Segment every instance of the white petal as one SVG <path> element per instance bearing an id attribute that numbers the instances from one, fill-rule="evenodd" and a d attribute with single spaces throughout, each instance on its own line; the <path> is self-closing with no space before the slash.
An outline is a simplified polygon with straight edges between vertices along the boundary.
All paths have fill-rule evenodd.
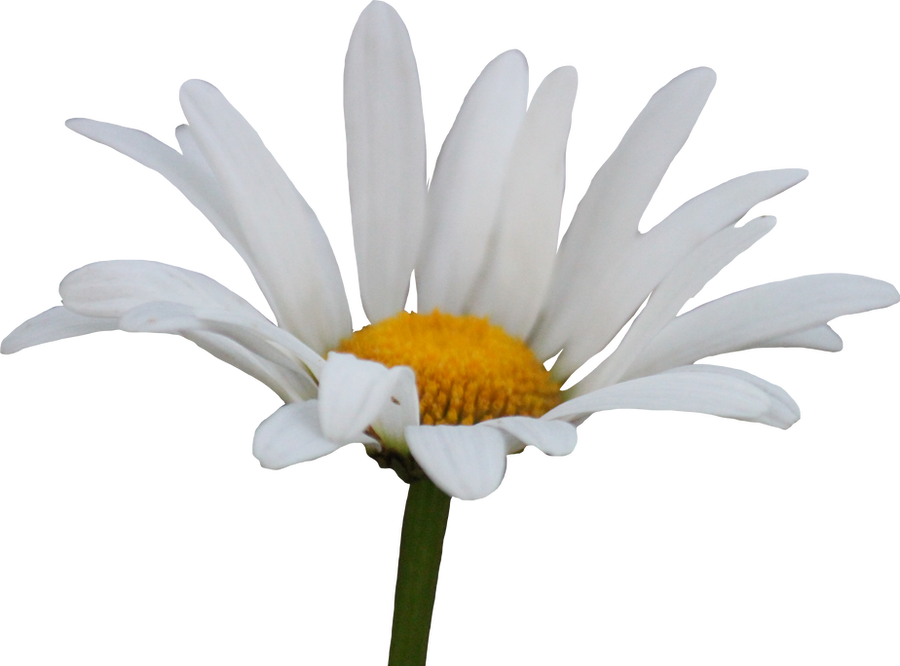
<path id="1" fill-rule="evenodd" d="M 625 375 L 629 367 L 659 332 L 674 319 L 685 303 L 696 295 L 709 280 L 741 253 L 775 227 L 775 219 L 771 217 L 759 217 L 739 228 L 729 227 L 717 233 L 684 258 L 680 264 L 668 275 L 652 293 L 647 304 L 632 324 L 627 333 L 615 351 L 577 385 L 576 392 L 580 394 L 601 388 L 617 382 Z"/>
<path id="2" fill-rule="evenodd" d="M 827 325 L 822 325 L 807 330 L 773 338 L 759 344 L 760 347 L 799 347 L 834 352 L 840 351 L 843 346 L 843 342 L 839 335 Z"/>
<path id="3" fill-rule="evenodd" d="M 499 205 L 504 178 L 511 150 L 525 115 L 528 87 L 528 66 L 520 51 L 507 51 L 491 61 L 472 85 L 446 138 L 437 159 L 427 197 L 427 230 L 416 268 L 416 285 L 419 312 L 428 313 L 437 308 L 452 314 L 462 314 L 468 296 L 476 284 L 487 253 L 488 243 Z"/>
<path id="4" fill-rule="evenodd" d="M 71 115 L 62 119 L 61 126 L 69 134 L 86 142 L 106 149 L 158 178 L 171 188 L 213 231 L 217 238 L 223 242 L 240 261 L 263 300 L 267 300 L 272 291 L 259 280 L 265 277 L 257 268 L 245 238 L 222 188 L 182 122 L 177 123 L 172 129 L 172 136 L 177 142 L 177 147 L 144 127 L 98 116 L 84 115 Z"/>
<path id="5" fill-rule="evenodd" d="M 233 340 L 221 335 L 200 330 L 170 331 L 182 336 L 214 356 L 251 376 L 270 388 L 285 402 L 296 402 L 314 398 L 317 394 L 317 386 L 308 372 L 301 368 L 288 369 L 282 365 L 275 364 L 259 356 Z"/>
<path id="6" fill-rule="evenodd" d="M 62 282 L 60 291 L 67 306 L 84 316 L 110 318 L 109 327 L 130 331 L 162 332 L 183 335 L 203 348 L 267 384 L 283 398 L 312 397 L 316 389 L 304 367 L 316 372 L 324 363 L 323 359 L 287 332 L 276 327 L 248 303 L 223 286 L 201 274 L 160 263 L 144 261 L 111 261 L 92 264 L 72 272 Z M 287 381 L 278 378 L 283 372 L 259 363 L 262 359 L 251 358 L 257 355 L 270 359 L 274 356 L 288 370 Z M 240 343 L 246 351 L 243 355 L 215 336 L 207 336 L 207 332 L 220 333 Z"/>
<path id="7" fill-rule="evenodd" d="M 495 427 L 512 436 L 508 443 L 507 452 L 510 453 L 521 450 L 526 445 L 534 446 L 547 455 L 558 456 L 568 455 L 574 450 L 577 440 L 576 428 L 567 422 L 556 420 L 538 419 L 514 416 L 495 419 L 482 422 L 479 427 Z"/>
<path id="8" fill-rule="evenodd" d="M 706 371 L 703 365 L 699 370 L 688 372 L 670 372 L 641 378 L 610 386 L 569 400 L 545 414 L 542 418 L 576 421 L 596 412 L 617 409 L 667 410 L 702 413 L 741 420 L 758 422 L 786 429 L 794 422 L 783 418 L 787 412 L 785 404 L 776 397 L 774 390 L 761 388 L 761 379 L 753 378 L 737 371 L 727 374 L 720 371 Z"/>
<path id="9" fill-rule="evenodd" d="M 346 58 L 344 81 L 344 100 L 351 210 L 362 301 L 369 321 L 374 323 L 404 309 L 411 273 L 415 265 L 424 227 L 426 182 L 425 137 L 420 88 L 416 64 L 406 27 L 394 9 L 383 2 L 371 2 L 361 14 L 352 34 Z"/>
<path id="10" fill-rule="evenodd" d="M 801 277 L 758 286 L 712 301 L 674 319 L 654 338 L 628 372 L 629 377 L 651 374 L 673 367 L 685 365 L 709 356 L 761 346 L 770 346 L 772 340 L 809 330 L 840 316 L 886 307 L 900 301 L 897 290 L 888 283 L 860 276 L 837 274 L 827 274 Z"/>
<path id="11" fill-rule="evenodd" d="M 255 433 L 253 443 L 253 453 L 263 467 L 271 469 L 280 469 L 297 463 L 309 461 L 334 452 L 343 445 L 335 443 L 324 436 L 319 423 L 318 404 L 315 399 L 304 402 L 297 402 L 284 405 L 260 424 Z"/>
<path id="12" fill-rule="evenodd" d="M 624 245 L 618 256 L 605 258 L 609 263 L 595 286 L 596 294 L 593 305 L 589 304 L 581 310 L 579 327 L 571 332 L 568 345 L 558 360 L 554 372 L 559 378 L 566 377 L 591 356 L 602 349 L 631 317 L 650 292 L 690 252 L 712 235 L 736 223 L 755 205 L 802 181 L 808 173 L 798 168 L 747 174 L 722 184 L 690 200 L 645 234 Z"/>
<path id="13" fill-rule="evenodd" d="M 194 307 L 216 308 L 267 321 L 264 316 L 246 301 L 217 282 L 202 274 L 162 263 L 138 260 L 118 260 L 92 263 L 72 272 L 63 279 L 60 286 L 60 293 L 66 307 L 80 314 L 96 317 L 118 317 L 133 308 L 149 302 L 166 301 Z"/>
<path id="14" fill-rule="evenodd" d="M 316 395 L 316 385 L 307 372 L 295 363 L 290 370 L 271 363 L 224 337 L 201 330 L 165 330 L 161 332 L 178 334 L 190 340 L 209 353 L 241 370 L 270 387 L 281 398 L 287 400 L 307 399 Z M 106 330 L 144 330 L 122 326 L 120 319 L 113 317 L 94 317 L 77 314 L 59 305 L 25 322 L 10 334 L 0 347 L 1 353 L 13 353 L 29 346 Z"/>
<path id="15" fill-rule="evenodd" d="M 525 338 L 536 320 L 549 286 L 559 232 L 560 213 L 565 185 L 565 156 L 578 78 L 573 67 L 561 67 L 548 75 L 535 93 L 514 147 L 500 205 L 498 219 L 484 272 L 473 295 L 471 308 L 474 313 L 488 316 L 512 335 Z"/>
<path id="16" fill-rule="evenodd" d="M 133 332 L 152 332 L 184 335 L 189 332 L 209 332 L 229 338 L 253 353 L 294 372 L 306 374 L 307 370 L 318 376 L 321 372 L 325 362 L 320 356 L 288 332 L 274 325 L 257 312 L 235 311 L 219 307 L 215 303 L 187 304 L 181 302 L 149 299 L 123 313 L 119 320 L 119 327 L 123 330 Z"/>
<path id="17" fill-rule="evenodd" d="M 627 132 L 618 147 L 595 176 L 585 196 L 580 203 L 560 247 L 543 322 L 531 344 L 541 358 L 550 358 L 567 343 L 569 336 L 581 323 L 580 313 L 597 299 L 598 286 L 606 268 L 622 251 L 623 246 L 635 239 L 640 219 L 667 168 L 688 137 L 714 85 L 716 75 L 708 68 L 698 68 L 681 74 L 655 94 Z"/>
<path id="18" fill-rule="evenodd" d="M 505 474 L 507 449 L 505 438 L 498 428 L 475 426 L 443 426 L 411 426 L 406 429 L 406 440 L 413 457 L 433 482 L 448 495 L 468 500 L 479 499 L 488 495 L 498 488 Z"/>
<path id="19" fill-rule="evenodd" d="M 280 325 L 321 354 L 351 332 L 349 309 L 339 271 L 327 238 L 314 213 L 296 189 L 253 129 L 216 88 L 202 81 L 188 81 L 181 88 L 181 101 L 192 135 L 218 180 L 232 208 L 251 259 L 249 265 L 257 271 L 256 277 Z"/>
<path id="20" fill-rule="evenodd" d="M 413 370 L 402 365 L 389 369 L 378 363 L 358 359 L 351 355 L 331 352 L 320 376 L 319 391 L 319 412 L 323 432 L 330 439 L 339 443 L 358 442 L 366 429 L 385 419 L 388 429 L 386 433 L 393 448 L 403 452 L 404 443 L 401 438 L 394 439 L 407 425 L 418 425 L 418 401 Z M 395 409 L 402 410 L 392 414 Z"/>
<path id="21" fill-rule="evenodd" d="M 764 420 L 758 420 L 763 423 L 785 429 L 794 424 L 801 416 L 799 406 L 784 389 L 750 373 L 732 368 L 706 364 L 699 364 L 679 367 L 667 371 L 667 373 L 705 373 L 733 377 L 751 384 L 765 393 L 771 400 L 770 408 Z"/>
<path id="22" fill-rule="evenodd" d="M 73 312 L 60 305 L 29 319 L 12 331 L 0 344 L 0 353 L 11 354 L 29 347 L 54 341 L 88 334 L 93 332 L 113 330 L 117 329 L 117 320 L 113 318 L 84 316 Z"/>

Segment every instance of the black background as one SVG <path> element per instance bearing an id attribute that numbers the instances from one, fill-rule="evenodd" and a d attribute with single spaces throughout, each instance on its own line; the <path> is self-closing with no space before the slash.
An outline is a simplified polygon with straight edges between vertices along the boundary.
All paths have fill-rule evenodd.
<path id="1" fill-rule="evenodd" d="M 517 461 L 505 490 L 485 505 L 455 508 L 435 647 L 436 663 L 482 663 L 527 657 L 567 664 L 586 651 L 601 658 L 613 649 L 706 652 L 711 634 L 743 654 L 787 637 L 790 648 L 842 646 L 873 590 L 882 587 L 881 509 L 895 493 L 883 478 L 894 430 L 897 312 L 839 324 L 851 347 L 840 359 L 803 354 L 755 355 L 737 361 L 786 383 L 804 403 L 807 421 L 788 436 L 700 419 L 619 415 L 598 418 L 586 429 L 580 454 L 566 463 L 550 463 L 531 453 Z M 335 663 L 378 663 L 381 657 L 400 487 L 352 450 L 322 464 L 277 477 L 261 474 L 246 455 L 248 431 L 275 403 L 265 391 L 178 342 L 107 335 L 26 355 L 0 365 L 8 437 L 3 475 L 18 489 L 6 532 L 16 544 L 17 570 L 39 582 L 36 596 L 73 615 L 85 598 L 99 599 L 107 629 L 153 651 L 180 634 L 198 649 L 218 649 L 238 640 L 299 650 L 325 650 Z M 249 280 L 230 252 L 168 187 L 141 170 L 65 134 L 57 124 L 68 113 L 92 113 L 142 125 L 165 137 L 178 116 L 171 93 L 181 77 L 199 73 L 215 79 L 254 120 L 322 214 L 341 252 L 347 250 L 337 85 L 342 44 L 356 6 L 350 4 L 289 21 L 260 9 L 211 21 L 169 17 L 164 21 L 72 17 L 63 39 L 48 45 L 55 67 L 16 69 L 11 85 L 18 102 L 9 148 L 18 171 L 6 180 L 9 203 L 3 236 L 4 328 L 53 300 L 53 283 L 68 267 L 94 257 L 136 253 L 201 266 L 255 299 Z M 521 44 L 533 58 L 535 78 L 561 60 L 578 61 L 585 75 L 571 158 L 570 206 L 587 178 L 651 88 L 686 65 L 706 59 L 722 70 L 722 83 L 704 122 L 661 193 L 648 223 L 690 193 L 737 171 L 764 164 L 804 162 L 817 172 L 811 183 L 768 207 L 783 216 L 782 229 L 713 286 L 709 295 L 758 279 L 822 266 L 862 269 L 897 279 L 895 244 L 886 241 L 887 185 L 871 167 L 872 140 L 879 118 L 878 68 L 857 66 L 799 24 L 765 32 L 750 25 L 710 27 L 688 15 L 589 21 L 562 6 L 528 14 L 484 4 L 420 5 L 404 6 L 423 64 L 433 149 L 470 77 L 493 52 L 510 43 Z M 77 632 L 73 640 L 95 645 L 96 635 Z M 191 630 L 196 617 L 219 629 Z M 865 621 L 875 638 L 879 632 L 878 616 Z M 140 610 L 151 602 L 165 604 L 157 613 Z"/>

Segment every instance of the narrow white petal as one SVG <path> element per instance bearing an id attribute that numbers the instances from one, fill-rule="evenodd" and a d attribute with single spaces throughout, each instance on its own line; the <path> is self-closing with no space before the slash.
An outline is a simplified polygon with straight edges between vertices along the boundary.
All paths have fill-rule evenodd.
<path id="1" fill-rule="evenodd" d="M 525 115 L 528 87 L 528 66 L 520 51 L 507 51 L 491 61 L 472 85 L 446 138 L 437 159 L 427 197 L 427 219 L 426 234 L 416 267 L 416 285 L 419 312 L 428 313 L 437 308 L 449 313 L 462 314 L 468 296 L 475 286 L 487 255 L 488 242 L 495 222 L 510 153 Z"/>
<path id="2" fill-rule="evenodd" d="M 253 129 L 215 87 L 197 80 L 185 83 L 181 90 L 181 103 L 193 137 L 221 186 L 232 208 L 250 257 L 249 263 L 280 325 L 321 354 L 351 332 L 349 310 L 340 275 L 331 247 L 314 213 L 296 189 Z"/>
<path id="3" fill-rule="evenodd" d="M 420 88 L 416 64 L 406 27 L 394 9 L 383 2 L 371 2 L 361 14 L 352 34 L 346 58 L 344 80 L 344 101 L 351 211 L 362 301 L 367 316 L 372 324 L 403 310 L 424 227 L 426 180 L 425 134 Z"/>
<path id="4" fill-rule="evenodd" d="M 483 498 L 498 488 L 505 474 L 507 449 L 506 439 L 498 428 L 475 426 L 443 426 L 411 426 L 406 429 L 406 439 L 412 456 L 434 483 L 447 494 L 461 499 L 470 500 Z"/>
<path id="5" fill-rule="evenodd" d="M 784 348 L 799 347 L 832 352 L 840 351 L 843 347 L 843 341 L 837 333 L 827 325 L 820 325 L 807 330 L 778 337 L 772 338 L 767 341 L 760 343 L 759 347 L 780 347 Z"/>
<path id="6" fill-rule="evenodd" d="M 106 149 L 158 178 L 171 188 L 213 231 L 218 239 L 222 241 L 240 261 L 260 295 L 267 301 L 271 291 L 260 279 L 265 277 L 257 269 L 248 244 L 220 184 L 197 149 L 183 123 L 177 123 L 172 129 L 172 136 L 178 143 L 177 147 L 144 127 L 98 116 L 84 115 L 72 115 L 64 117 L 60 125 L 66 132 L 88 143 Z"/>
<path id="7" fill-rule="evenodd" d="M 671 369 L 666 373 L 704 373 L 732 377 L 749 383 L 762 391 L 769 397 L 771 402 L 769 410 L 765 416 L 765 420 L 760 419 L 759 422 L 785 429 L 789 427 L 799 420 L 801 413 L 798 405 L 784 389 L 750 373 L 732 368 L 706 364 L 694 364 Z"/>
<path id="8" fill-rule="evenodd" d="M 224 336 L 240 344 L 257 355 L 291 370 L 302 371 L 306 367 L 315 374 L 320 373 L 324 365 L 324 360 L 289 333 L 266 321 L 261 322 L 255 319 L 221 310 L 186 305 L 179 303 L 156 301 L 137 306 L 123 314 L 119 321 L 120 328 L 130 332 L 150 332 L 183 334 L 188 331 L 205 331 Z"/>
<path id="9" fill-rule="evenodd" d="M 539 339 L 533 340 L 533 348 L 548 358 L 561 349 L 554 371 L 561 378 L 575 374 L 597 356 L 672 269 L 705 241 L 758 208 L 792 191 L 812 178 L 812 169 L 802 164 L 778 164 L 737 173 L 687 197 L 665 214 L 610 264 L 590 263 L 581 267 L 583 274 L 576 277 L 569 290 L 558 298 L 556 318 L 544 318 L 547 324 Z"/>
<path id="10" fill-rule="evenodd" d="M 782 428 L 789 427 L 793 421 L 787 422 L 783 405 L 773 396 L 772 391 L 760 387 L 758 377 L 751 381 L 743 375 L 701 371 L 688 372 L 669 372 L 636 379 L 604 388 L 569 400 L 544 415 L 544 419 L 564 419 L 570 422 L 580 420 L 594 412 L 618 409 L 668 410 L 702 413 L 741 420 L 758 422 Z"/>
<path id="11" fill-rule="evenodd" d="M 201 330 L 170 331 L 180 335 L 214 356 L 256 379 L 270 388 L 285 402 L 294 402 L 308 400 L 317 396 L 317 386 L 311 375 L 302 368 L 288 368 L 271 362 L 254 353 L 235 341 L 222 335 Z"/>
<path id="12" fill-rule="evenodd" d="M 413 370 L 402 365 L 389 369 L 378 363 L 358 359 L 351 355 L 331 352 L 320 376 L 319 391 L 319 412 L 323 432 L 330 439 L 339 443 L 358 442 L 366 429 L 380 421 L 384 415 L 392 436 L 396 435 L 399 423 L 406 419 L 402 426 L 418 425 L 418 401 Z M 392 439 L 391 443 L 396 449 L 402 442 Z M 390 412 L 394 409 L 401 409 L 400 414 Z"/>
<path id="13" fill-rule="evenodd" d="M 618 382 L 657 334 L 674 319 L 683 306 L 700 291 L 707 282 L 741 253 L 775 227 L 775 217 L 759 217 L 739 228 L 729 227 L 717 233 L 684 258 L 680 264 L 659 284 L 615 351 L 577 385 L 576 393 L 585 393 Z"/>
<path id="14" fill-rule="evenodd" d="M 670 368 L 685 365 L 709 356 L 761 346 L 771 346 L 771 341 L 815 328 L 837 317 L 887 307 L 900 300 L 897 290 L 886 282 L 855 275 L 826 274 L 801 277 L 758 286 L 712 301 L 674 319 L 654 338 L 628 372 L 629 377 L 651 374 Z"/>
<path id="15" fill-rule="evenodd" d="M 313 460 L 333 452 L 343 445 L 334 443 L 323 435 L 319 422 L 318 404 L 315 399 L 304 402 L 297 402 L 284 405 L 260 424 L 255 433 L 253 443 L 253 453 L 263 467 L 270 469 L 280 469 L 298 463 Z"/>
<path id="16" fill-rule="evenodd" d="M 529 332 L 539 313 L 549 286 L 559 232 L 560 214 L 565 186 L 565 155 L 577 85 L 577 75 L 573 67 L 561 67 L 547 76 L 535 93 L 514 146 L 504 187 L 496 226 L 489 251 L 490 256 L 474 293 L 471 308 L 474 313 L 488 316 L 512 335 L 524 338 Z"/>
<path id="17" fill-rule="evenodd" d="M 655 94 L 627 132 L 618 147 L 597 173 L 580 204 L 561 244 L 542 325 L 537 329 L 532 345 L 541 358 L 550 358 L 568 343 L 570 334 L 582 324 L 580 313 L 586 308 L 597 309 L 595 302 L 604 291 L 597 289 L 607 267 L 638 234 L 638 223 L 669 165 L 688 137 L 715 83 L 715 74 L 708 68 L 698 68 L 681 74 Z"/>
<path id="18" fill-rule="evenodd" d="M 514 416 L 495 419 L 483 422 L 479 426 L 497 428 L 511 436 L 511 440 L 508 444 L 506 452 L 511 453 L 519 450 L 526 445 L 534 446 L 547 455 L 558 456 L 568 455 L 574 450 L 577 440 L 576 428 L 569 423 L 558 420 L 538 419 Z"/>
<path id="19" fill-rule="evenodd" d="M 86 316 L 75 313 L 62 306 L 57 306 L 27 320 L 16 328 L 0 343 L 0 354 L 11 354 L 31 346 L 102 331 L 114 330 L 118 327 L 116 318 Z"/>

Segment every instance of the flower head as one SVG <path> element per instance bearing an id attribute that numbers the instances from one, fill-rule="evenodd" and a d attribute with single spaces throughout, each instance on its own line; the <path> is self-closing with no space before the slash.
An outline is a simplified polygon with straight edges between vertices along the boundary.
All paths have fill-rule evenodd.
<path id="1" fill-rule="evenodd" d="M 371 456 L 408 479 L 424 473 L 449 495 L 472 499 L 490 494 L 503 479 L 507 455 L 531 444 L 549 455 L 567 455 L 575 446 L 575 427 L 596 411 L 621 408 L 681 410 L 788 427 L 800 417 L 798 407 L 782 389 L 743 371 L 695 362 L 717 354 L 756 347 L 795 346 L 837 351 L 842 341 L 827 323 L 837 316 L 889 306 L 900 298 L 888 283 L 852 275 L 808 276 L 747 289 L 678 315 L 684 305 L 722 268 L 772 229 L 775 219 L 762 216 L 737 226 L 753 206 L 804 180 L 807 172 L 797 169 L 756 172 L 734 179 L 694 197 L 644 234 L 637 225 L 670 163 L 685 143 L 715 83 L 715 74 L 705 67 L 684 72 L 655 94 L 594 178 L 557 250 L 565 177 L 565 154 L 577 81 L 574 69 L 564 66 L 545 77 L 529 103 L 526 58 L 514 50 L 490 61 L 471 88 L 439 154 L 432 178 L 426 178 L 424 122 L 416 63 L 405 27 L 391 6 L 375 1 L 365 9 L 353 33 L 346 61 L 344 92 L 351 211 L 362 301 L 371 325 L 353 333 L 341 275 L 321 225 L 253 129 L 216 88 L 200 80 L 184 83 L 180 98 L 188 124 L 176 129 L 180 153 L 138 130 L 87 120 L 69 120 L 69 127 L 158 171 L 204 213 L 249 266 L 277 321 L 272 323 L 239 296 L 201 274 L 144 260 L 93 263 L 66 276 L 59 289 L 64 303 L 24 323 L 2 342 L 5 354 L 40 343 L 102 330 L 153 331 L 180 335 L 265 383 L 286 402 L 257 429 L 253 451 L 265 467 L 277 468 L 323 456 L 350 442 L 362 442 Z M 559 388 L 632 321 L 620 343 L 599 366 L 567 391 Z M 412 273 L 417 281 L 418 314 L 403 312 Z M 558 354 L 549 372 L 542 364 Z"/>

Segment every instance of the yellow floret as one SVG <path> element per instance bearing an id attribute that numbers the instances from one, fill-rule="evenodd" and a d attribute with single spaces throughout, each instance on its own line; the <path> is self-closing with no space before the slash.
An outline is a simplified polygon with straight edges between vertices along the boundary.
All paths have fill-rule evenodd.
<path id="1" fill-rule="evenodd" d="M 540 416 L 561 403 L 560 387 L 524 342 L 507 334 L 501 327 L 490 324 L 486 318 L 445 314 L 436 310 L 430 314 L 401 312 L 393 317 L 363 328 L 341 342 L 336 351 L 353 354 L 358 358 L 372 360 L 390 367 L 401 365 L 411 367 L 415 373 L 420 402 L 420 420 L 423 425 L 468 425 L 503 416 Z"/>

